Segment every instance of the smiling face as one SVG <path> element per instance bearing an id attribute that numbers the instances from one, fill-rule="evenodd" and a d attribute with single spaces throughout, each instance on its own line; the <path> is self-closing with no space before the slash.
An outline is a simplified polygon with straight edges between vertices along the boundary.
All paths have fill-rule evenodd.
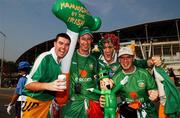
<path id="1" fill-rule="evenodd" d="M 79 53 L 85 55 L 89 54 L 89 51 L 91 46 L 92 40 L 92 36 L 89 34 L 85 34 L 81 36 L 80 35 L 79 42 Z"/>
<path id="2" fill-rule="evenodd" d="M 112 42 L 105 42 L 103 45 L 103 53 L 105 60 L 109 63 L 111 63 L 113 61 L 114 57 L 113 54 L 114 56 L 114 48 Z"/>
<path id="3" fill-rule="evenodd" d="M 69 49 L 70 44 L 70 40 L 67 39 L 63 37 L 58 37 L 56 41 L 54 41 L 55 52 L 57 56 L 58 61 L 62 59 L 67 53 Z"/>
<path id="4" fill-rule="evenodd" d="M 133 64 L 134 56 L 132 55 L 125 54 L 119 57 L 119 61 L 123 69 L 123 70 L 127 71 L 131 71 L 132 67 L 133 69 Z"/>

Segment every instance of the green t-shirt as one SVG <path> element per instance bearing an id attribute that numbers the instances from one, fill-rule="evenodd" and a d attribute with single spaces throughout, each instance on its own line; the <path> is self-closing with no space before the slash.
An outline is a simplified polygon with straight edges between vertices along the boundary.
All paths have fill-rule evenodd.
<path id="1" fill-rule="evenodd" d="M 110 70 L 113 74 L 120 68 L 120 64 L 117 62 L 115 62 L 111 64 L 106 64 L 108 63 L 102 60 L 98 59 L 98 71 L 101 70 L 106 69 L 110 69 Z"/>
<path id="2" fill-rule="evenodd" d="M 158 117 L 157 112 L 154 105 L 149 99 L 148 90 L 157 90 L 157 88 L 156 83 L 154 79 L 150 74 L 149 72 L 144 69 L 138 68 L 136 68 L 134 72 L 127 74 L 125 74 L 122 70 L 116 74 L 113 78 L 114 83 L 115 81 L 115 86 L 119 84 L 118 83 L 125 77 L 128 76 L 128 82 L 116 93 L 120 93 L 121 101 L 121 103 L 125 102 L 130 103 L 136 100 L 140 101 L 142 104 L 143 105 L 139 108 L 140 114 L 141 115 L 143 114 L 143 110 L 145 110 L 147 116 L 145 117 L 148 118 L 156 118 Z"/>
<path id="3" fill-rule="evenodd" d="M 99 98 L 99 96 L 93 93 L 86 90 L 88 88 L 95 88 L 97 87 L 97 83 L 94 77 L 94 76 L 97 72 L 97 64 L 96 60 L 92 55 L 84 56 L 81 55 L 76 51 L 73 56 L 70 71 L 70 92 L 71 100 L 84 100 L 85 98 L 88 99 L 98 100 Z M 75 92 L 74 88 L 76 83 L 80 83 L 81 85 L 81 94 L 75 94 Z"/>
<path id="4" fill-rule="evenodd" d="M 34 64 L 32 68 L 30 73 L 27 76 L 28 80 L 27 78 L 26 84 L 30 83 L 31 82 L 51 82 L 57 79 L 59 74 L 61 74 L 61 68 L 60 70 L 61 64 L 59 63 L 57 63 L 54 49 L 53 47 L 50 51 L 42 53 L 43 54 L 39 55 Z M 26 87 L 23 91 L 23 95 L 24 93 L 25 95 L 36 99 L 45 101 L 50 100 L 52 100 L 55 96 L 55 92 L 46 90 L 42 91 L 33 91 L 27 90 Z"/>
<path id="5" fill-rule="evenodd" d="M 87 104 L 88 107 L 89 103 L 90 98 L 91 99 L 97 101 L 98 101 L 99 97 L 100 96 L 92 92 L 87 91 L 86 89 L 89 88 L 97 88 L 97 83 L 95 78 L 94 80 L 94 75 L 96 74 L 97 70 L 97 62 L 95 58 L 92 55 L 84 56 L 81 55 L 76 51 L 73 56 L 70 71 L 70 100 L 63 108 L 63 110 L 64 118 L 88 118 L 87 112 L 85 108 L 85 100 Z M 76 83 L 80 83 L 81 85 L 81 89 L 80 94 L 76 94 L 74 88 Z"/>
<path id="6" fill-rule="evenodd" d="M 151 76 L 149 72 L 144 69 L 138 68 L 136 68 L 134 72 L 126 74 L 121 70 L 121 71 L 116 74 L 113 78 L 113 80 L 116 86 L 124 77 L 128 76 L 128 81 L 122 88 L 119 92 L 120 92 L 120 94 L 122 101 L 125 101 L 129 103 L 135 101 L 133 100 L 138 100 L 142 103 L 147 102 L 149 101 L 148 96 L 147 90 L 157 90 L 157 86 L 155 81 L 153 77 Z"/>

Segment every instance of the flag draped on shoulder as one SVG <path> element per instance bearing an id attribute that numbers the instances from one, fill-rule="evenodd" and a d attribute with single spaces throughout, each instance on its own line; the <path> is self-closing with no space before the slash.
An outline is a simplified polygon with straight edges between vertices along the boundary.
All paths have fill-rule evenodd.
<path id="1" fill-rule="evenodd" d="M 164 112 L 167 116 L 171 116 L 171 118 L 180 118 L 180 92 L 175 85 L 171 79 L 170 81 L 170 78 L 164 70 L 163 68 L 159 67 L 154 67 L 153 70 L 154 74 L 158 87 L 158 89 L 160 88 L 162 89 L 163 87 L 163 90 L 159 90 L 159 94 L 161 95 L 165 94 L 166 99 L 165 101 L 164 108 Z M 162 84 L 158 84 L 157 80 L 158 81 L 162 82 L 160 83 Z"/>

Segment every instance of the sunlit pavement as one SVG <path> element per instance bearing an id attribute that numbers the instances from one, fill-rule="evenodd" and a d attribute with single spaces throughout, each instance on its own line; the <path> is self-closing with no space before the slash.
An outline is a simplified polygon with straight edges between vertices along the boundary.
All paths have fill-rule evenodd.
<path id="1" fill-rule="evenodd" d="M 14 118 L 14 112 L 15 114 L 14 108 L 13 106 L 11 113 L 13 114 L 9 115 L 8 115 L 6 110 L 7 106 L 9 103 L 14 92 L 14 88 L 0 88 L 0 118 Z"/>
<path id="2" fill-rule="evenodd" d="M 14 118 L 15 111 L 13 110 L 15 110 L 13 106 L 13 108 L 11 112 L 13 114 L 9 115 L 8 115 L 6 110 L 7 106 L 9 103 L 14 92 L 14 88 L 0 88 L 0 118 Z M 180 90 L 180 86 L 176 87 L 179 89 L 177 90 Z"/>

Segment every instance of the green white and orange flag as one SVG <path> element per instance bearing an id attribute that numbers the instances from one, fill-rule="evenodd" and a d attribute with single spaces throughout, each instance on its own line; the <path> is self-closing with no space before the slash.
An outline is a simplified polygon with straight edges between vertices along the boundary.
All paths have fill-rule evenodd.
<path id="1" fill-rule="evenodd" d="M 164 70 L 163 68 L 159 67 L 154 67 L 153 70 L 154 74 L 158 87 L 160 98 L 164 96 L 165 100 L 164 99 L 160 99 L 160 106 L 164 106 L 164 112 L 165 116 L 170 116 L 170 118 L 180 118 L 180 92 L 177 88 L 173 82 Z M 164 116 L 161 114 L 159 114 L 159 117 L 159 118 L 163 118 L 164 117 L 160 117 L 160 116 Z M 162 110 L 160 113 L 163 113 Z"/>

